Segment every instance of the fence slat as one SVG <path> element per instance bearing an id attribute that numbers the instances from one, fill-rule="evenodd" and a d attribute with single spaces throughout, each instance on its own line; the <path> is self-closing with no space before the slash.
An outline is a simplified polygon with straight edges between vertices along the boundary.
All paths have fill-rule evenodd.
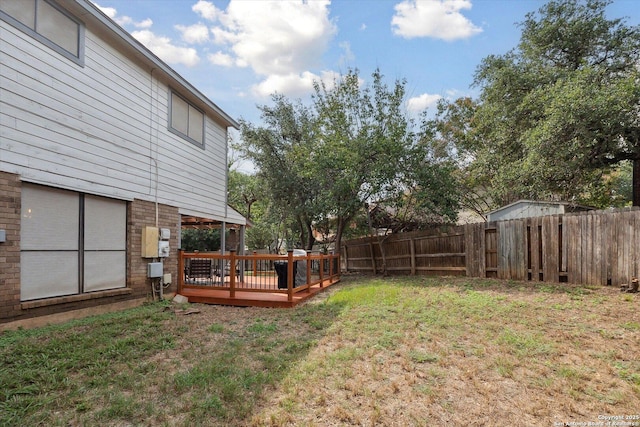
<path id="1" fill-rule="evenodd" d="M 565 256 L 567 260 L 567 278 L 569 283 L 580 283 L 579 273 L 580 271 L 580 254 L 581 236 L 578 216 L 565 216 L 563 219 L 563 237 L 567 244 L 566 254 Z"/>
<path id="2" fill-rule="evenodd" d="M 557 216 L 546 216 L 542 218 L 542 236 L 543 280 L 547 282 L 555 282 L 559 281 L 559 238 L 559 224 Z"/>
<path id="3" fill-rule="evenodd" d="M 484 235 L 485 231 L 484 223 L 480 223 L 478 224 L 469 224 L 465 225 L 465 253 L 466 251 L 465 263 L 467 276 L 472 277 L 485 277 L 486 260 L 485 259 L 486 252 Z"/>

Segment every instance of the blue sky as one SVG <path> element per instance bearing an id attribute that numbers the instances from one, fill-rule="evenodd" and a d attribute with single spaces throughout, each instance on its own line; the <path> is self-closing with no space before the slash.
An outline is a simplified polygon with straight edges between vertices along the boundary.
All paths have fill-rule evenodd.
<path id="1" fill-rule="evenodd" d="M 381 70 L 390 85 L 397 78 L 407 79 L 407 109 L 416 113 L 433 106 L 440 97 L 451 98 L 478 94 L 471 86 L 476 68 L 483 58 L 491 54 L 502 54 L 515 47 L 521 32 L 516 24 L 524 20 L 526 13 L 538 10 L 546 2 L 541 0 L 342 0 L 331 2 L 327 0 L 294 0 L 278 1 L 254 0 L 93 0 L 100 8 L 230 115 L 259 123 L 259 113 L 255 105 L 270 104 L 270 93 L 279 92 L 293 98 L 306 99 L 312 91 L 312 81 L 322 79 L 329 82 L 350 68 L 358 68 L 366 81 L 377 67 Z M 628 25 L 640 25 L 640 0 L 616 0 L 607 10 L 609 18 L 627 17 Z"/>

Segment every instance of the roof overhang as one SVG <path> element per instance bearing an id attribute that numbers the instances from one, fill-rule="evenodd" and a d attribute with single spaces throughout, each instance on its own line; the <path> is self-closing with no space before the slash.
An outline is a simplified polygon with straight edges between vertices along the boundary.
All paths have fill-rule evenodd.
<path id="1" fill-rule="evenodd" d="M 211 229 L 222 228 L 223 224 L 227 228 L 232 228 L 237 229 L 243 226 L 251 226 L 247 219 L 238 212 L 229 206 L 226 207 L 226 216 L 218 216 L 200 212 L 180 210 L 182 228 L 207 229 Z"/>
<path id="2" fill-rule="evenodd" d="M 182 228 L 193 229 L 221 229 L 224 223 L 225 228 L 234 229 L 238 229 L 245 225 L 241 224 L 238 224 L 222 222 L 221 221 L 208 218 L 191 216 L 182 216 L 181 222 Z M 246 226 L 250 226 L 249 222 Z"/>

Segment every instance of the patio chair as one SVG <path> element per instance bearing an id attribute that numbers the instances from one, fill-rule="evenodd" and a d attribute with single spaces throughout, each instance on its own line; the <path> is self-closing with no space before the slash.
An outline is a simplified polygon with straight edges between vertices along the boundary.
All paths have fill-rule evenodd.
<path id="1" fill-rule="evenodd" d="M 209 284 L 213 282 L 212 270 L 212 259 L 205 259 L 191 258 L 185 268 L 185 282 L 192 284 Z"/>

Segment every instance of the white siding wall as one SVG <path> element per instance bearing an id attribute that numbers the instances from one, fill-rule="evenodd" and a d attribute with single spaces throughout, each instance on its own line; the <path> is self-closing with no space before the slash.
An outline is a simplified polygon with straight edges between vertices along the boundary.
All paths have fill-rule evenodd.
<path id="1" fill-rule="evenodd" d="M 116 198 L 154 200 L 157 186 L 158 202 L 179 207 L 184 211 L 199 212 L 215 219 L 223 219 L 225 211 L 226 175 L 226 130 L 208 117 L 206 121 L 205 150 L 167 131 L 169 86 L 151 72 L 143 68 L 99 37 L 88 27 L 85 33 L 85 67 L 81 67 L 1 20 L 0 22 L 0 170 L 20 174 L 24 180 Z"/>

